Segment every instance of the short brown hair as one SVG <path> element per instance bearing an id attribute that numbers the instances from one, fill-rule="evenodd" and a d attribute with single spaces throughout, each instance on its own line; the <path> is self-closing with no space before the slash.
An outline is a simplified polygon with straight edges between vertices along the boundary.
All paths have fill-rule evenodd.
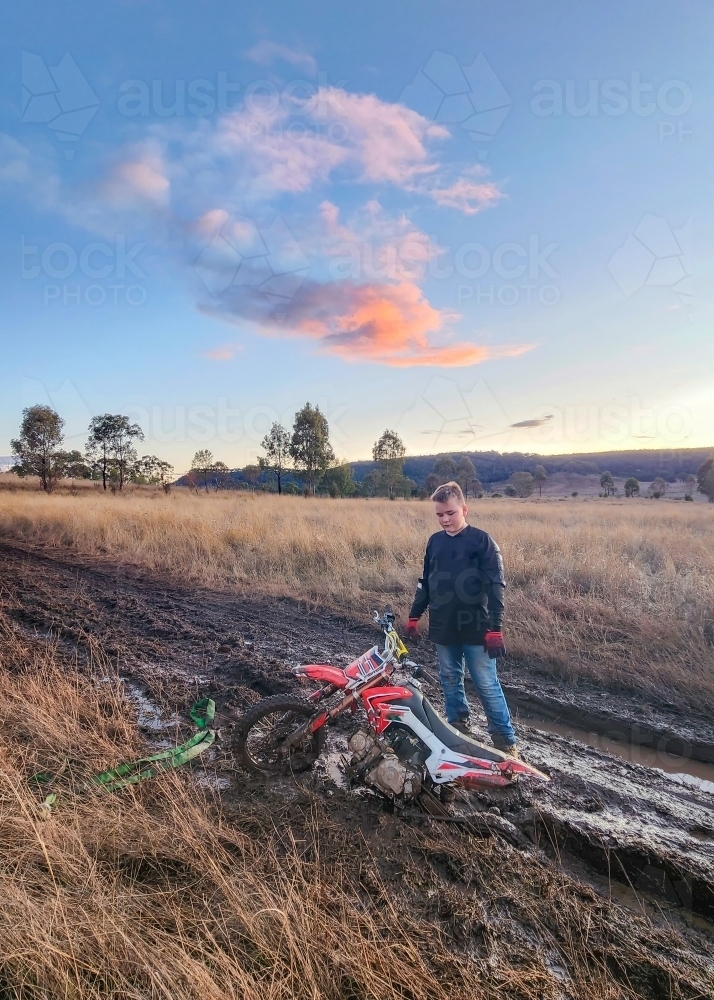
<path id="1" fill-rule="evenodd" d="M 465 504 L 465 499 L 461 488 L 457 482 L 451 481 L 438 487 L 430 498 L 433 502 L 446 503 L 452 499 L 460 505 Z"/>

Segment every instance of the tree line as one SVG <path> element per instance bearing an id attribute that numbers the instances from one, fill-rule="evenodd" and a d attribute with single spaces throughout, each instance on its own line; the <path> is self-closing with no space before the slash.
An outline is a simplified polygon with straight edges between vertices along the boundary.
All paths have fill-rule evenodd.
<path id="1" fill-rule="evenodd" d="M 174 466 L 154 455 L 138 455 L 134 442 L 145 440 L 142 429 L 123 415 L 107 413 L 91 419 L 84 454 L 75 449 L 69 451 L 63 450 L 65 420 L 54 410 L 41 404 L 23 409 L 19 436 L 10 442 L 16 463 L 11 470 L 21 477 L 37 476 L 42 490 L 50 493 L 60 478 L 97 480 L 102 482 L 103 489 L 122 490 L 127 481 L 144 484 L 160 484 L 168 492 L 173 478 Z"/>
<path id="2" fill-rule="evenodd" d="M 688 475 L 695 474 L 699 467 L 711 456 L 712 448 L 646 449 L 562 455 L 540 455 L 536 453 L 483 451 L 461 451 L 455 454 L 457 462 L 460 455 L 468 457 L 478 470 L 478 476 L 485 488 L 497 489 L 495 483 L 504 484 L 514 472 L 527 471 L 534 475 L 536 465 L 541 465 L 549 478 L 558 473 L 601 476 L 607 469 L 616 479 L 634 477 L 640 482 L 650 483 L 659 476 L 670 484 L 678 480 L 684 481 Z M 421 485 L 432 470 L 437 455 L 409 455 L 405 460 L 404 473 Z M 355 479 L 360 482 L 375 465 L 371 460 L 352 462 Z"/>

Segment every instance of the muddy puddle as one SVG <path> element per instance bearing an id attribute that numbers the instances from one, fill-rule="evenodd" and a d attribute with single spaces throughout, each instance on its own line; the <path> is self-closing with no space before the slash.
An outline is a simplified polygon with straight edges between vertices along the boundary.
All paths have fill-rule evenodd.
<path id="1" fill-rule="evenodd" d="M 144 688 L 129 678 L 122 678 L 122 684 L 125 697 L 135 709 L 139 728 L 157 734 L 176 728 L 180 725 L 181 720 L 177 712 L 167 713 L 151 700 Z"/>
<path id="2" fill-rule="evenodd" d="M 519 721 L 541 732 L 551 733 L 610 754 L 626 761 L 663 772 L 680 783 L 714 794 L 714 765 L 652 748 L 613 739 L 595 732 L 590 732 L 565 724 L 542 718 L 532 714 L 519 712 L 517 716 Z"/>

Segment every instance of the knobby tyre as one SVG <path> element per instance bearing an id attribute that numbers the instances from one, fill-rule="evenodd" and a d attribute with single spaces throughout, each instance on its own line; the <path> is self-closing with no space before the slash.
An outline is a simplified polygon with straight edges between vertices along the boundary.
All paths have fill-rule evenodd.
<path id="1" fill-rule="evenodd" d="M 315 763 L 323 748 L 326 737 L 326 727 L 322 726 L 313 733 L 307 735 L 287 752 L 281 749 L 284 740 L 301 727 L 315 712 L 315 706 L 294 697 L 283 695 L 276 695 L 259 701 L 247 711 L 237 725 L 233 740 L 233 751 L 241 766 L 256 774 L 273 775 L 296 773 L 307 770 Z"/>

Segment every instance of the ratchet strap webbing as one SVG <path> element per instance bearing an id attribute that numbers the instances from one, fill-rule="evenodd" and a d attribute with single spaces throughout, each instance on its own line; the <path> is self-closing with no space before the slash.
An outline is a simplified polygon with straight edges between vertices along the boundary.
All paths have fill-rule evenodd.
<path id="1" fill-rule="evenodd" d="M 100 787 L 108 791 L 116 791 L 156 776 L 166 770 L 178 768 L 201 754 L 214 743 L 216 734 L 212 726 L 215 716 L 215 702 L 208 697 L 192 705 L 189 715 L 197 727 L 197 732 L 185 742 L 169 750 L 130 762 L 122 763 L 93 777 L 75 790 L 82 791 Z M 55 804 L 57 797 L 56 793 L 50 793 L 42 804 L 47 810 Z M 39 782 L 46 781 L 48 776 L 39 774 L 32 776 Z"/>

